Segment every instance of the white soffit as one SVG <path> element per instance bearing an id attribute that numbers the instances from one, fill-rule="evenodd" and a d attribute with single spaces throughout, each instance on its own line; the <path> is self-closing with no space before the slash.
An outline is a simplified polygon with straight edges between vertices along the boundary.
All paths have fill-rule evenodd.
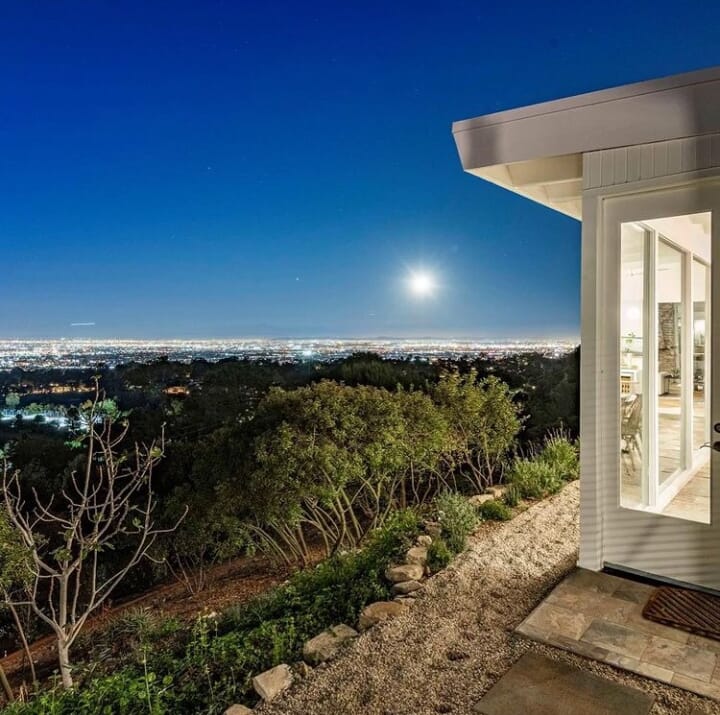
<path id="1" fill-rule="evenodd" d="M 588 152 L 702 135 L 720 131 L 720 66 L 695 72 L 604 90 L 465 120 L 453 123 L 453 134 L 464 170 L 577 219 L 581 219 L 582 173 L 582 156 Z"/>

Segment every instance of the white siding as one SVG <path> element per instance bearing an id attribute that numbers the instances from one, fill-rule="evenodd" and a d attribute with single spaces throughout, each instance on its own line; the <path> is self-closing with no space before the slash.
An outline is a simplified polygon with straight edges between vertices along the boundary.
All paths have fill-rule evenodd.
<path id="1" fill-rule="evenodd" d="M 583 189 L 587 190 L 617 186 L 716 167 L 720 167 L 720 134 L 707 135 L 590 152 L 584 154 Z"/>

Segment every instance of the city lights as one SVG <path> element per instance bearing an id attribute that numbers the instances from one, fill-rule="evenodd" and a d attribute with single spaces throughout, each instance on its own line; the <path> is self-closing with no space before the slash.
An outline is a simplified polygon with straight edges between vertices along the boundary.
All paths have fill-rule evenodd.
<path id="1" fill-rule="evenodd" d="M 341 359 L 359 352 L 372 352 L 386 358 L 414 358 L 432 361 L 457 359 L 476 356 L 501 357 L 512 354 L 536 352 L 549 356 L 557 356 L 568 352 L 576 346 L 576 342 L 567 340 L 402 339 L 349 339 L 311 338 L 290 340 L 272 339 L 228 339 L 197 340 L 84 340 L 80 339 L 52 340 L 0 340 L 0 370 L 52 368 L 84 368 L 105 365 L 111 367 L 133 361 L 147 362 L 166 357 L 171 360 L 186 362 L 198 359 L 212 361 L 230 358 L 257 360 L 273 360 L 284 363 L 312 360 L 327 361 Z"/>

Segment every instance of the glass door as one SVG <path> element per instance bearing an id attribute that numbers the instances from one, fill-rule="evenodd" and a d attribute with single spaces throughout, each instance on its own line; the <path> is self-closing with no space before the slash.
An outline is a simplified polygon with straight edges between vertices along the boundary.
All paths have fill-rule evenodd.
<path id="1" fill-rule="evenodd" d="M 709 417 L 710 317 L 710 212 L 620 224 L 620 382 L 619 386 L 621 451 L 620 458 L 620 503 L 622 507 L 705 523 L 710 523 Z"/>

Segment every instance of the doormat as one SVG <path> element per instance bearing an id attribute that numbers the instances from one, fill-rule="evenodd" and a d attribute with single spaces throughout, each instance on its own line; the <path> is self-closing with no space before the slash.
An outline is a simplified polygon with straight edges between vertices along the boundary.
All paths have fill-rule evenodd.
<path id="1" fill-rule="evenodd" d="M 658 587 L 648 601 L 643 610 L 642 615 L 646 619 L 720 641 L 720 597 L 696 591 L 671 587 Z"/>

